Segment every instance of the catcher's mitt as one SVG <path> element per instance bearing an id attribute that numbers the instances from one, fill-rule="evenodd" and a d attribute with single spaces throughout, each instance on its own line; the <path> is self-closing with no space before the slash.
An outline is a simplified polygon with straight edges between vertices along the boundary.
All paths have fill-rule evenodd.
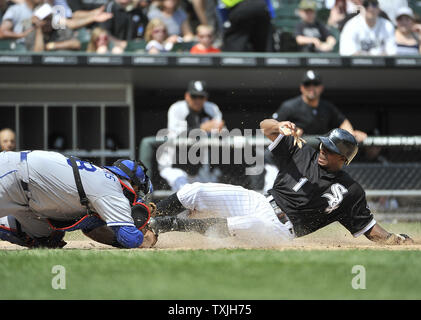
<path id="1" fill-rule="evenodd" d="M 280 132 L 281 130 L 282 134 L 286 136 L 291 135 L 294 137 L 294 146 L 297 145 L 301 149 L 304 143 L 306 143 L 306 141 L 299 136 L 297 132 L 297 130 L 293 130 L 289 128 L 285 127 L 280 127 Z"/>
<path id="2" fill-rule="evenodd" d="M 146 227 L 147 228 L 145 228 L 141 230 L 144 235 L 144 239 L 142 245 L 138 248 L 151 248 L 155 245 L 158 240 L 158 235 L 157 235 Z"/>
<path id="3" fill-rule="evenodd" d="M 119 248 L 123 248 L 116 240 L 115 234 L 110 227 L 106 226 L 102 226 L 94 229 L 88 232 L 84 231 L 83 232 L 86 236 L 97 242 Z M 138 248 L 149 248 L 153 247 L 156 243 L 158 238 L 153 232 L 149 230 L 146 227 L 140 230 L 144 235 L 144 239 L 142 245 Z"/>

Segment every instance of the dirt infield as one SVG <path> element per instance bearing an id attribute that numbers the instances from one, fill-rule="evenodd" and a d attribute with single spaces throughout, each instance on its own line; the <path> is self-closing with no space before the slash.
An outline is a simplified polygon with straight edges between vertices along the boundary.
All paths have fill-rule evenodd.
<path id="1" fill-rule="evenodd" d="M 197 233 L 190 233 L 172 232 L 160 235 L 159 240 L 154 248 L 141 250 L 180 250 L 219 249 L 223 248 L 234 249 L 238 248 L 249 249 L 255 248 L 262 249 L 289 250 L 339 250 L 362 249 L 385 250 L 421 250 L 421 238 L 415 238 L 415 244 L 402 246 L 388 246 L 375 244 L 368 240 L 364 237 L 354 238 L 350 235 L 342 235 L 339 237 L 335 235 L 312 235 L 289 242 L 272 241 L 267 239 L 266 241 L 250 239 L 247 240 L 234 237 L 226 238 L 217 238 L 204 236 Z M 80 239 L 74 240 L 67 240 L 68 244 L 63 248 L 68 250 L 75 249 L 91 249 L 96 250 L 115 249 L 109 246 L 93 241 Z M 0 241 L 0 250 L 21 250 L 25 248 L 2 241 Z"/>
<path id="2" fill-rule="evenodd" d="M 310 235 L 287 242 L 280 241 L 279 238 L 266 238 L 261 234 L 251 235 L 249 234 L 222 238 L 209 234 L 206 236 L 193 232 L 172 232 L 161 234 L 155 247 L 151 249 L 141 249 L 144 250 L 165 250 L 190 249 L 194 250 L 205 249 L 219 249 L 224 248 L 231 249 L 242 248 L 247 249 L 251 248 L 285 250 L 338 250 L 361 249 L 386 250 L 421 250 L 421 222 L 413 222 L 409 223 L 401 222 L 395 223 L 382 221 L 380 224 L 390 232 L 409 234 L 414 240 L 416 244 L 401 246 L 391 246 L 379 245 L 370 241 L 364 236 L 355 238 L 342 226 L 338 223 L 334 223 Z M 65 239 L 68 244 L 63 249 L 92 249 L 96 250 L 115 249 L 115 248 L 90 240 L 79 231 L 66 233 Z M 0 250 L 13 250 L 26 249 L 0 240 Z"/>

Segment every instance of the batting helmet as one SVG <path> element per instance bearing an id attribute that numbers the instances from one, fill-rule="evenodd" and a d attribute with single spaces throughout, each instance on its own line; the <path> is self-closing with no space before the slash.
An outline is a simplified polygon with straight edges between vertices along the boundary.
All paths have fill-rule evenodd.
<path id="1" fill-rule="evenodd" d="M 121 177 L 126 179 L 131 180 L 132 184 L 136 185 L 145 195 L 152 192 L 153 190 L 152 184 L 148 176 L 146 175 L 147 169 L 141 162 L 137 162 L 132 160 L 120 159 L 113 163 L 113 166 L 106 166 L 104 167 Z"/>
<path id="2" fill-rule="evenodd" d="M 358 144 L 354 136 L 350 133 L 343 129 L 337 128 L 330 131 L 327 137 L 317 137 L 321 142 L 321 144 L 329 150 L 340 155 L 345 156 L 346 160 L 345 164 L 349 164 L 354 158 L 358 151 Z"/>

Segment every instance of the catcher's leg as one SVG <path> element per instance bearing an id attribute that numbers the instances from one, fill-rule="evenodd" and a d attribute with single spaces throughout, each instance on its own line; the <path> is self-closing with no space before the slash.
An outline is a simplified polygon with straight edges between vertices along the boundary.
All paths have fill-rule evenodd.
<path id="1" fill-rule="evenodd" d="M 33 248 L 43 247 L 46 248 L 60 248 L 65 247 L 66 243 L 63 239 L 65 233 L 60 231 L 51 232 L 48 236 L 44 237 L 35 237 L 31 236 L 28 232 L 18 221 L 14 216 L 10 216 L 0 218 L 0 239 L 15 244 L 26 247 Z"/>
<path id="2" fill-rule="evenodd" d="M 21 246 L 27 246 L 25 239 L 21 237 L 19 232 L 17 230 L 16 221 L 14 217 L 8 216 L 6 217 L 1 217 L 0 220 L 0 240 L 6 241 Z"/>

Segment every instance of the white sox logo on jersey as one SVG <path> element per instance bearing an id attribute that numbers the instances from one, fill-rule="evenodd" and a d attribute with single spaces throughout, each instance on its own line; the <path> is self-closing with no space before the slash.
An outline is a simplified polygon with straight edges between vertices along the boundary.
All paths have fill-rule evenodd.
<path id="1" fill-rule="evenodd" d="M 332 193 L 326 193 L 321 196 L 324 197 L 328 199 L 328 204 L 330 205 L 326 208 L 325 212 L 328 214 L 339 207 L 340 204 L 343 200 L 343 195 L 349 191 L 342 185 L 338 183 L 331 185 L 331 189 Z"/>

